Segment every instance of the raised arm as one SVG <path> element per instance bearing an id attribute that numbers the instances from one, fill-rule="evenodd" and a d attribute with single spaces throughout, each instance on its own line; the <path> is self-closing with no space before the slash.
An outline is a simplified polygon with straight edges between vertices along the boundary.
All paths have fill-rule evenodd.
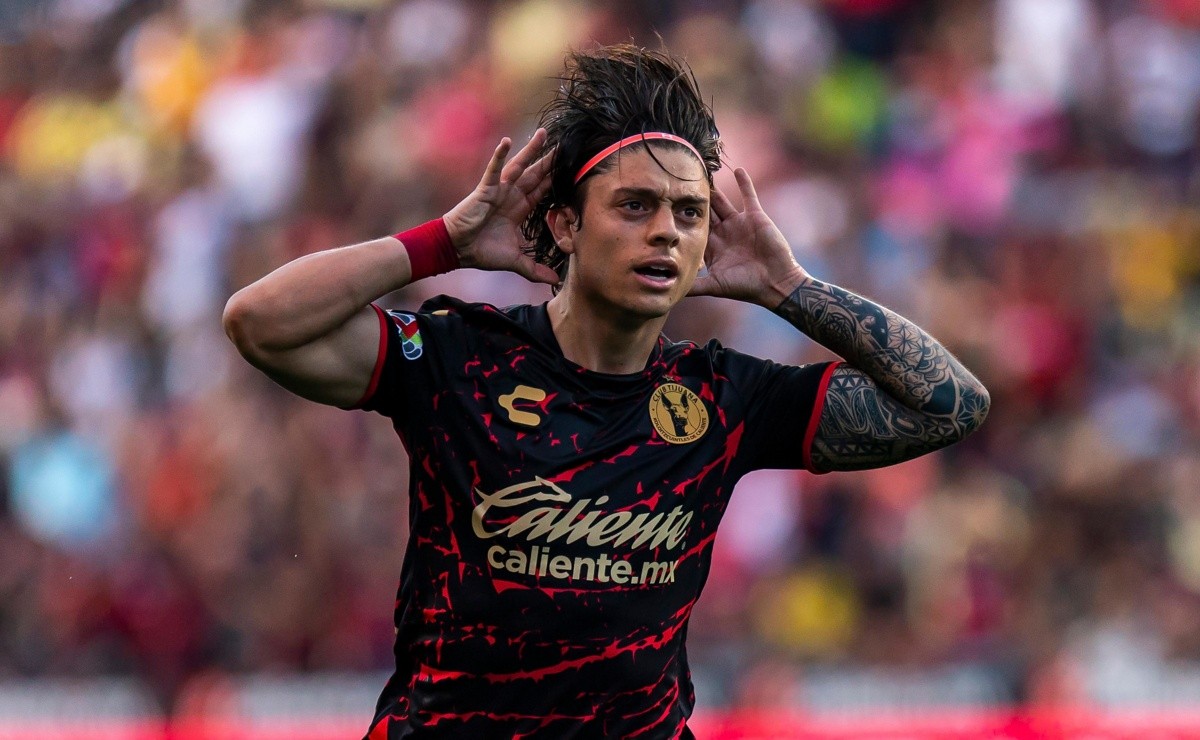
<path id="1" fill-rule="evenodd" d="M 991 400 L 984 386 L 948 350 L 910 320 L 844 289 L 806 276 L 775 311 L 818 342 L 847 360 L 833 371 L 811 453 L 812 466 L 821 470 L 845 470 L 877 467 L 910 459 L 959 441 L 977 429 L 987 416 Z"/>
<path id="2" fill-rule="evenodd" d="M 377 316 L 370 302 L 408 283 L 412 272 L 405 246 L 392 236 L 376 240 L 308 255 L 287 264 L 234 294 L 227 303 L 223 315 L 224 329 L 242 356 L 280 385 L 305 398 L 330 405 L 350 406 L 360 399 L 368 385 L 376 360 L 380 329 Z"/>
<path id="3" fill-rule="evenodd" d="M 849 470 L 879 467 L 910 459 L 961 440 L 979 427 L 987 416 L 991 400 L 984 386 L 943 346 L 911 321 L 854 293 L 811 277 L 797 264 L 786 241 L 762 209 L 748 175 L 740 169 L 736 175 L 745 206 L 739 210 L 718 190 L 713 197 L 713 224 L 707 256 L 709 275 L 698 279 L 692 294 L 722 295 L 761 304 L 788 320 L 791 324 L 845 360 L 831 375 L 811 452 L 812 466 L 819 470 Z"/>
<path id="4" fill-rule="evenodd" d="M 303 397 L 326 404 L 348 406 L 361 399 L 373 373 L 379 344 L 379 317 L 369 303 L 408 284 L 414 277 L 408 246 L 394 236 L 304 256 L 281 267 L 231 296 L 222 315 L 225 331 L 244 358 L 282 386 Z M 514 271 L 533 281 L 556 283 L 559 277 L 550 269 L 536 264 L 521 252 L 520 224 L 548 186 L 549 158 L 533 161 L 544 144 L 545 132 L 541 130 L 505 165 L 511 142 L 506 138 L 498 145 L 476 189 L 442 218 L 459 266 Z"/>

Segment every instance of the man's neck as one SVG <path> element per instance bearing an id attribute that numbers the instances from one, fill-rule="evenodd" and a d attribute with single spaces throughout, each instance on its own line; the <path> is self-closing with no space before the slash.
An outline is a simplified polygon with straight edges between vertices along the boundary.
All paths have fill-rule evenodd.
<path id="1" fill-rule="evenodd" d="M 610 374 L 629 374 L 639 372 L 645 368 L 667 317 L 641 321 L 623 322 L 597 310 L 566 292 L 562 292 L 548 303 L 549 318 L 557 341 L 566 359 L 589 370 Z"/>

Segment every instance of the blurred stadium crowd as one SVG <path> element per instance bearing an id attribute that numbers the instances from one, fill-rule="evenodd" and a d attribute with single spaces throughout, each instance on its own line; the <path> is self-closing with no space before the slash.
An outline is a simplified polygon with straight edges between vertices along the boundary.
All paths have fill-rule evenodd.
<path id="1" fill-rule="evenodd" d="M 859 474 L 756 473 L 743 482 L 722 528 L 711 577 L 690 631 L 691 654 L 717 702 L 739 707 L 791 702 L 822 665 L 926 670 L 967 664 L 996 680 L 1008 701 L 1069 703 L 1200 659 L 1200 6 L 1187 0 L 886 0 L 641 2 L 409 0 L 17 0 L 0 12 L 0 678 L 134 674 L 178 712 L 204 687 L 238 672 L 382 671 L 391 664 L 391 607 L 406 532 L 406 458 L 386 419 L 308 404 L 276 388 L 236 356 L 218 321 L 227 296 L 288 259 L 393 232 L 442 213 L 472 186 L 499 136 L 527 137 L 567 47 L 631 40 L 685 54 L 714 105 L 731 164 L 750 169 L 765 203 L 809 272 L 871 296 L 918 321 L 958 353 L 992 390 L 994 412 L 981 433 L 956 448 L 893 468 Z M 796 363 L 826 354 L 767 311 L 725 301 L 692 298 L 667 327 L 671 338 L 718 338 L 741 350 Z M 507 275 L 462 271 L 413 286 L 388 300 L 408 308 L 439 292 L 502 304 L 548 300 L 549 292 Z"/>

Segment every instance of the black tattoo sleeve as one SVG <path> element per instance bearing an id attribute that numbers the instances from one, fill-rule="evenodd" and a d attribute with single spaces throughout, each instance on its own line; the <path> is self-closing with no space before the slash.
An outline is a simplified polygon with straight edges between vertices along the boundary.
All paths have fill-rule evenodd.
<path id="1" fill-rule="evenodd" d="M 809 278 L 775 310 L 790 323 L 848 361 L 832 373 L 811 454 L 812 464 L 820 470 L 847 470 L 879 467 L 910 459 L 961 440 L 980 426 L 988 413 L 990 400 L 986 389 L 948 350 L 912 322 L 885 308 L 841 288 Z"/>

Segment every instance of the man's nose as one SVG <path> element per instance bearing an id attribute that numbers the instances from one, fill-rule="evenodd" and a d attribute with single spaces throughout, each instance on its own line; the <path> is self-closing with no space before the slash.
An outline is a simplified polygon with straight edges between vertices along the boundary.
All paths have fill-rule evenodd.
<path id="1" fill-rule="evenodd" d="M 670 207 L 659 207 L 655 212 L 653 217 L 650 221 L 650 243 L 663 244 L 673 246 L 679 242 L 680 234 L 674 213 Z"/>

